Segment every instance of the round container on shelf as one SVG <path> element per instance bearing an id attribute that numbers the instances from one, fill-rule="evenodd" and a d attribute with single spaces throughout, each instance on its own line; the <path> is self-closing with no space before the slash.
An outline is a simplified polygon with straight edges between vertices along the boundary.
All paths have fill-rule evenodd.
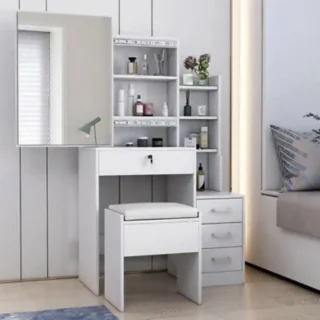
<path id="1" fill-rule="evenodd" d="M 152 141 L 152 146 L 155 147 L 163 147 L 163 139 L 161 138 L 153 138 Z"/>
<path id="2" fill-rule="evenodd" d="M 144 103 L 144 108 L 143 115 L 146 116 L 153 116 L 153 103 Z"/>
<path id="3" fill-rule="evenodd" d="M 137 139 L 137 146 L 140 147 L 148 147 L 148 137 L 141 137 Z"/>
<path id="4" fill-rule="evenodd" d="M 133 142 L 127 142 L 126 145 L 126 147 L 134 147 L 134 146 Z"/>

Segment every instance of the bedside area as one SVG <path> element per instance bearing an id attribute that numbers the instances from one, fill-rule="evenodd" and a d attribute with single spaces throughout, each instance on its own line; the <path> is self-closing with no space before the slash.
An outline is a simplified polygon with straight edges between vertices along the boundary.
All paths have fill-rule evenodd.
<path id="1" fill-rule="evenodd" d="M 219 192 L 206 191 L 197 193 L 196 205 L 202 216 L 202 283 L 203 287 L 240 284 L 244 283 L 244 228 L 245 222 L 244 201 L 244 197 L 240 195 L 226 192 Z"/>

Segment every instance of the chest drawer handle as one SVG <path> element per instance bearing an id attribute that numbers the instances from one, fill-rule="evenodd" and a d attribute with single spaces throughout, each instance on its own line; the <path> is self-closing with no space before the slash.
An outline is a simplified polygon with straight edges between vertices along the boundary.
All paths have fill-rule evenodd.
<path id="1" fill-rule="evenodd" d="M 223 234 L 218 235 L 220 234 L 212 233 L 212 237 L 215 238 L 228 238 L 232 236 L 232 233 L 231 232 L 227 232 Z"/>
<path id="2" fill-rule="evenodd" d="M 230 258 L 232 257 L 227 256 L 229 257 L 214 258 L 216 257 L 211 258 L 211 261 L 214 262 L 218 263 L 221 262 L 219 263 L 227 262 L 225 263 L 230 263 L 232 259 Z"/>
<path id="3" fill-rule="evenodd" d="M 226 213 L 231 212 L 231 208 L 228 207 L 224 209 L 217 209 L 213 208 L 211 209 L 211 213 Z"/>

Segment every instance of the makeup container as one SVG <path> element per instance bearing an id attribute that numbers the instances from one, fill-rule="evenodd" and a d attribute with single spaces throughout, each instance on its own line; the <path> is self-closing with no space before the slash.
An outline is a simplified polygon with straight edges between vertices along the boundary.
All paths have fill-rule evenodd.
<path id="1" fill-rule="evenodd" d="M 148 137 L 141 137 L 139 138 L 138 138 L 137 142 L 137 146 L 140 147 L 148 147 Z"/>
<path id="2" fill-rule="evenodd" d="M 143 115 L 146 116 L 153 116 L 153 103 L 144 103 L 144 108 Z"/>
<path id="3" fill-rule="evenodd" d="M 134 147 L 134 146 L 133 142 L 127 142 L 126 145 L 126 147 Z"/>
<path id="4" fill-rule="evenodd" d="M 198 149 L 200 148 L 200 144 L 199 140 L 200 136 L 199 133 L 190 133 L 189 136 L 190 140 L 191 139 L 195 138 L 196 140 L 196 148 Z"/>
<path id="5" fill-rule="evenodd" d="M 161 138 L 153 138 L 152 141 L 152 147 L 163 147 L 163 139 Z"/>

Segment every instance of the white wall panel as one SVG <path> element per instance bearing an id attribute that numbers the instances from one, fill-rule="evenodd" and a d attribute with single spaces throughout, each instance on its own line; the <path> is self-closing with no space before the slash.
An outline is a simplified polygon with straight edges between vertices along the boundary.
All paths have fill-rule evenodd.
<path id="1" fill-rule="evenodd" d="M 1 0 L 0 3 L 0 9 L 3 10 L 18 10 L 19 4 L 19 0 Z"/>
<path id="2" fill-rule="evenodd" d="M 41 11 L 45 11 L 46 9 L 46 0 L 20 0 L 20 10 L 25 11 L 37 11 L 35 12 Z"/>
<path id="3" fill-rule="evenodd" d="M 20 201 L 19 174 L 19 150 L 16 146 L 15 107 L 16 94 L 15 93 L 15 64 L 16 62 L 14 53 L 16 42 L 15 44 L 16 12 L 6 12 L 1 10 L 18 10 L 18 1 L 12 0 L 0 0 L 0 7 L 0 77 L 0 151 L 1 155 L 0 160 L 0 204 L 1 208 L 0 213 L 0 281 L 9 280 L 16 280 L 20 278 Z"/>
<path id="4" fill-rule="evenodd" d="M 43 278 L 47 277 L 47 153 L 46 148 L 21 148 L 21 235 L 22 239 L 21 255 L 22 279 Z M 45 11 L 45 1 L 27 0 L 20 0 L 20 10 L 37 11 Z"/>
<path id="5" fill-rule="evenodd" d="M 46 148 L 21 148 L 21 235 L 22 279 L 47 278 L 47 175 Z"/>
<path id="6" fill-rule="evenodd" d="M 228 190 L 230 186 L 230 61 L 231 23 L 231 7 L 230 0 L 153 0 L 153 35 L 161 37 L 176 37 L 180 39 L 180 72 L 184 73 L 183 61 L 186 56 L 191 55 L 199 56 L 204 53 L 211 53 L 211 60 L 210 75 L 222 74 L 222 89 L 220 87 L 222 100 L 222 144 L 223 148 L 222 152 L 223 158 L 223 188 Z"/>
<path id="7" fill-rule="evenodd" d="M 120 34 L 125 35 L 138 35 L 151 36 L 151 10 L 152 12 L 151 4 L 152 0 L 120 0 Z"/>
<path id="8" fill-rule="evenodd" d="M 49 277 L 76 276 L 78 273 L 78 148 L 49 148 L 48 159 L 48 264 Z"/>
<path id="9" fill-rule="evenodd" d="M 105 16 L 112 17 L 113 21 L 113 34 L 118 34 L 119 30 L 119 0 L 47 0 L 47 8 L 48 12 L 68 13 L 73 14 L 94 15 L 101 16 Z"/>

